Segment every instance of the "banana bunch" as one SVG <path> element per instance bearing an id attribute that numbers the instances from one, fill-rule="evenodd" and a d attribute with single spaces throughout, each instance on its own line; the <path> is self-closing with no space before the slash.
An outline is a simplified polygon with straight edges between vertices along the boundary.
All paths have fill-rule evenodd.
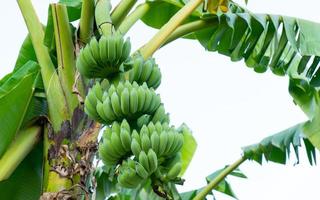
<path id="1" fill-rule="evenodd" d="M 151 87 L 155 89 L 160 85 L 161 81 L 161 74 L 160 70 L 158 66 L 155 62 L 155 58 L 149 58 L 146 60 L 139 54 L 137 54 L 128 62 L 125 65 L 129 67 L 126 67 L 132 69 L 127 72 L 127 73 L 129 77 L 129 81 L 132 82 L 134 81 L 140 84 L 146 83 L 148 87 Z"/>
<path id="2" fill-rule="evenodd" d="M 168 119 L 168 114 L 166 114 L 159 95 L 155 93 L 154 89 L 149 89 L 145 83 L 140 87 L 135 81 L 131 84 L 128 80 L 125 83 L 121 82 L 115 87 L 113 83 L 101 96 L 100 89 L 97 93 L 95 89 L 92 89 L 89 93 L 85 103 L 86 111 L 89 116 L 96 120 L 101 121 L 105 124 L 110 124 L 114 121 L 121 121 L 124 119 L 135 120 L 146 114 L 152 116 L 149 120 L 156 121 L 164 121 Z M 96 86 L 92 87 L 96 89 Z"/>
<path id="3" fill-rule="evenodd" d="M 101 143 L 99 145 L 99 155 L 103 162 L 107 165 L 116 165 L 125 157 L 129 155 L 131 155 L 131 137 L 130 126 L 126 120 L 123 120 L 121 124 L 120 125 L 117 121 L 112 124 L 112 129 L 111 127 L 107 127 L 103 134 L 102 138 L 103 138 Z"/>
<path id="4" fill-rule="evenodd" d="M 139 134 L 136 130 L 133 130 L 132 134 L 131 151 L 136 157 L 140 157 L 140 152 L 148 152 L 150 148 L 154 151 L 158 158 L 164 159 L 169 158 L 173 156 L 179 152 L 183 145 L 183 135 L 176 131 L 174 127 L 170 127 L 167 123 L 162 124 L 159 122 L 155 123 L 151 122 L 148 125 L 144 125 L 141 129 Z"/>
<path id="5" fill-rule="evenodd" d="M 76 65 L 80 73 L 84 76 L 88 78 L 107 78 L 117 73 L 125 71 L 123 64 L 129 57 L 131 49 L 131 44 L 128 38 L 125 42 L 121 34 L 114 34 L 109 36 L 101 36 L 98 42 L 94 36 L 91 40 L 84 48 L 80 50 L 80 54 L 77 60 L 77 64 Z"/>

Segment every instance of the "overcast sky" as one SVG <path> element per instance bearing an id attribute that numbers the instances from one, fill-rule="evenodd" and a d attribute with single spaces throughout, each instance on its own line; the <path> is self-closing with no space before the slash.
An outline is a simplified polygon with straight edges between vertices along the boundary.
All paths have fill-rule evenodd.
<path id="1" fill-rule="evenodd" d="M 241 147 L 258 142 L 263 138 L 303 121 L 307 119 L 301 110 L 292 103 L 292 99 L 287 91 L 288 81 L 287 77 L 278 77 L 270 73 L 257 74 L 245 66 L 243 62 L 232 63 L 229 58 L 211 52 L 207 52 L 195 41 L 181 40 L 167 46 L 156 53 L 155 57 L 161 68 L 163 75 L 162 83 L 158 91 L 161 95 L 164 104 L 171 117 L 171 122 L 178 126 L 184 122 L 192 129 L 198 143 L 198 148 L 192 163 L 185 176 L 186 182 L 181 191 L 185 191 L 205 186 L 205 177 L 214 171 L 237 160 L 241 155 Z M 261 166 L 253 162 L 248 162 L 242 165 L 241 170 L 250 178 L 246 179 L 231 178 L 229 179 L 237 195 L 240 200 L 319 200 L 320 166 L 310 167 L 302 149 L 301 164 L 294 166 L 295 158 L 285 167 L 281 165 L 269 163 Z M 21 14 L 15 1 L 8 1 L 0 7 L 0 20 L 1 30 L 0 78 L 11 71 L 14 65 L 19 48 L 27 32 Z M 320 2 L 316 0 L 249 0 L 248 8 L 252 11 L 259 13 L 272 13 L 299 17 L 320 22 L 319 8 Z M 138 48 L 154 35 L 156 31 L 146 27 L 142 23 L 138 23 L 129 33 L 134 49 Z M 33 0 L 42 22 L 46 22 L 48 0 Z M 232 198 L 216 193 L 217 200 L 227 200 Z"/>

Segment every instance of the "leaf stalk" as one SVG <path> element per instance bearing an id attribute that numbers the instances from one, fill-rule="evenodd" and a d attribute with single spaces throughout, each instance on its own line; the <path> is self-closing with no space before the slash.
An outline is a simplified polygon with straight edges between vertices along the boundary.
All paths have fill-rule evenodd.
<path id="1" fill-rule="evenodd" d="M 81 12 L 80 25 L 79 39 L 83 44 L 87 44 L 90 40 L 91 37 L 93 33 L 94 15 L 94 0 L 83 0 Z"/>
<path id="2" fill-rule="evenodd" d="M 112 12 L 111 15 L 111 19 L 115 28 L 117 29 L 124 19 L 128 14 L 133 7 L 137 1 L 138 0 L 122 0 L 115 8 Z"/>
<path id="3" fill-rule="evenodd" d="M 172 17 L 158 32 L 146 45 L 141 48 L 140 47 L 140 52 L 145 59 L 153 55 L 154 52 L 164 44 L 167 40 L 167 39 L 177 28 L 188 16 L 192 14 L 192 12 L 205 0 L 191 0 Z"/>
<path id="4" fill-rule="evenodd" d="M 150 7 L 151 6 L 147 3 L 144 3 L 140 5 L 136 7 L 136 8 L 130 15 L 126 17 L 122 23 L 120 25 L 117 31 L 122 34 L 125 35 L 134 24 L 140 19 L 149 11 Z"/>
<path id="5" fill-rule="evenodd" d="M 202 190 L 195 196 L 193 200 L 201 200 L 205 199 L 205 198 L 214 188 L 218 186 L 218 184 L 222 181 L 232 172 L 236 169 L 244 162 L 248 159 L 247 158 L 243 156 L 241 158 L 231 165 L 230 165 L 226 168 L 214 179 Z"/>

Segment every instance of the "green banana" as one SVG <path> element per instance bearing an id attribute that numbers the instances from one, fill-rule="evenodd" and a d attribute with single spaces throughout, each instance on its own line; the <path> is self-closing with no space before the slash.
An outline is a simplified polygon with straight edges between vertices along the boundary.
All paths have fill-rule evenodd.
<path id="1" fill-rule="evenodd" d="M 154 87 L 159 81 L 160 79 L 161 81 L 161 73 L 159 68 L 158 67 L 154 67 L 152 70 L 152 72 L 147 82 L 148 82 L 150 87 Z"/>
<path id="2" fill-rule="evenodd" d="M 100 143 L 99 148 L 99 155 L 102 159 L 103 162 L 107 165 L 114 165 L 118 163 L 119 159 L 117 155 L 116 155 L 114 151 L 110 150 L 108 147 L 110 143 L 107 139 L 107 141 L 103 143 Z"/>
<path id="3" fill-rule="evenodd" d="M 148 155 L 149 171 L 151 173 L 155 172 L 158 166 L 158 159 L 155 152 L 151 149 L 149 149 L 148 153 L 147 157 Z"/>
<path id="4" fill-rule="evenodd" d="M 120 103 L 120 99 L 116 92 L 114 92 L 111 96 L 111 102 L 112 108 L 114 112 L 115 115 L 119 118 L 123 116 Z"/>
<path id="5" fill-rule="evenodd" d="M 168 142 L 168 135 L 166 131 L 162 131 L 164 132 L 161 132 L 160 136 L 159 151 L 159 156 L 161 156 L 165 153 L 167 144 Z"/>
<path id="6" fill-rule="evenodd" d="M 122 144 L 120 137 L 116 132 L 112 132 L 111 138 L 111 142 L 114 149 L 120 157 L 121 157 L 126 154 L 126 151 Z"/>
<path id="7" fill-rule="evenodd" d="M 129 91 L 126 87 L 121 94 L 121 108 L 122 112 L 126 117 L 130 112 L 130 96 Z"/>
<path id="8" fill-rule="evenodd" d="M 163 154 L 168 156 L 168 154 L 173 144 L 174 146 L 175 140 L 174 141 L 175 137 L 174 135 L 176 134 L 172 131 L 168 131 L 170 132 L 167 132 L 168 136 L 168 141 L 165 149 L 166 149 L 164 153 Z"/>
<path id="9" fill-rule="evenodd" d="M 159 152 L 160 138 L 157 132 L 153 132 L 151 136 L 151 146 L 155 153 L 158 155 Z"/>
<path id="10" fill-rule="evenodd" d="M 148 136 L 149 135 L 142 135 L 141 138 L 141 146 L 143 151 L 148 152 L 148 150 L 149 150 L 151 146 L 151 142 Z"/>
<path id="11" fill-rule="evenodd" d="M 143 67 L 143 69 L 141 75 L 139 79 L 139 83 L 140 82 L 142 83 L 147 81 L 150 76 L 151 75 L 154 64 L 153 60 L 154 61 L 155 60 L 149 59 L 147 59 L 144 64 Z"/>
<path id="12" fill-rule="evenodd" d="M 103 105 L 102 109 L 104 114 L 109 121 L 113 121 L 117 119 L 117 117 L 114 112 L 112 108 L 110 99 L 108 97 L 104 102 L 103 100 Z"/>
<path id="13" fill-rule="evenodd" d="M 114 123 L 113 121 L 111 128 L 112 128 L 112 132 L 120 133 L 121 129 L 120 125 L 116 120 Z"/>
<path id="14" fill-rule="evenodd" d="M 153 122 L 150 122 L 148 125 L 148 127 L 149 133 L 153 133 L 155 130 L 156 132 L 156 130 L 155 126 Z M 161 132 L 160 130 L 159 134 Z"/>
<path id="15" fill-rule="evenodd" d="M 143 110 L 145 102 L 146 96 L 145 90 L 141 87 L 139 87 L 137 92 L 138 94 L 138 102 L 139 102 L 138 106 L 138 110 Z"/>
<path id="16" fill-rule="evenodd" d="M 122 128 L 120 133 L 120 137 L 122 146 L 125 150 L 127 152 L 131 150 L 131 141 L 132 143 L 130 133 L 125 129 Z"/>
<path id="17" fill-rule="evenodd" d="M 130 112 L 133 114 L 137 112 L 139 104 L 138 100 L 138 96 L 137 91 L 135 88 L 133 88 L 130 93 Z"/>
<path id="18" fill-rule="evenodd" d="M 139 162 L 146 170 L 150 175 L 150 168 L 147 154 L 143 151 L 141 151 L 139 155 Z"/>
<path id="19" fill-rule="evenodd" d="M 124 119 L 121 124 L 121 129 L 123 129 L 129 132 L 130 132 L 131 128 L 130 130 L 130 126 L 126 119 Z"/>
<path id="20" fill-rule="evenodd" d="M 134 155 L 138 158 L 140 153 L 142 150 L 140 145 L 138 141 L 134 138 L 133 137 L 131 144 L 131 150 Z"/>
<path id="21" fill-rule="evenodd" d="M 142 179 L 147 179 L 149 175 L 149 174 L 145 168 L 138 162 L 136 162 L 135 169 L 137 173 Z"/>
<path id="22" fill-rule="evenodd" d="M 170 169 L 166 175 L 166 178 L 169 180 L 173 180 L 178 176 L 181 171 L 182 167 L 181 162 L 176 163 L 171 169 Z"/>

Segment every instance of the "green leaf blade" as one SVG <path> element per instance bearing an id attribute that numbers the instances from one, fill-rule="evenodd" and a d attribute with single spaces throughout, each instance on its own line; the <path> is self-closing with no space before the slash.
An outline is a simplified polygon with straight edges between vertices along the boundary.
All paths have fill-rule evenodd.
<path id="1" fill-rule="evenodd" d="M 2 119 L 0 122 L 0 126 L 2 129 L 0 136 L 0 157 L 1 157 L 14 138 L 19 129 L 22 124 L 25 115 L 34 92 L 36 79 L 39 73 L 39 66 L 34 62 L 29 62 L 14 73 L 12 75 L 7 81 L 2 84 L 0 88 L 0 119 Z"/>

